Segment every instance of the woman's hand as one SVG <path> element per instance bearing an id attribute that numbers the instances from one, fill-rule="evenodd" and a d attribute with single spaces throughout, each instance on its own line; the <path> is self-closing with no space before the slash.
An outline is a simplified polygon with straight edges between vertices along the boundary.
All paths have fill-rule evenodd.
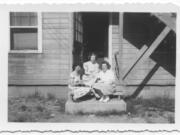
<path id="1" fill-rule="evenodd" d="M 100 80 L 99 79 L 98 83 L 104 83 L 104 81 Z"/>

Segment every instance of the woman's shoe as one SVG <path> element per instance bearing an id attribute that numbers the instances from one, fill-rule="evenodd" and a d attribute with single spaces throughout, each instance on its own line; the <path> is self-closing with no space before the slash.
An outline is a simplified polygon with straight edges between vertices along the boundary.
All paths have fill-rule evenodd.
<path id="1" fill-rule="evenodd" d="M 108 96 L 102 101 L 106 103 L 107 102 L 110 100 L 109 96 Z"/>
<path id="2" fill-rule="evenodd" d="M 104 99 L 102 96 L 99 101 L 102 102 Z"/>
<path id="3" fill-rule="evenodd" d="M 100 97 L 98 94 L 94 93 L 95 97 L 99 99 Z"/>
<path id="4" fill-rule="evenodd" d="M 91 91 L 96 98 L 99 99 L 101 97 L 93 90 L 95 89 L 91 89 Z"/>

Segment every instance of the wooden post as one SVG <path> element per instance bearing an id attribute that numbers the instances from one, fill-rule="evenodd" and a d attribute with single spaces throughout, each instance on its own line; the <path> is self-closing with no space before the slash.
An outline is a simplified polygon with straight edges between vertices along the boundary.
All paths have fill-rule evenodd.
<path id="1" fill-rule="evenodd" d="M 119 31 L 120 39 L 119 37 L 120 42 L 119 47 L 119 61 L 118 59 L 119 73 L 120 78 L 119 82 L 120 80 L 120 85 L 123 84 L 122 79 L 122 68 L 121 63 L 122 59 L 121 61 L 122 57 L 122 53 L 123 41 L 123 21 L 124 23 L 123 17 L 124 13 L 122 12 L 120 12 L 119 15 Z"/>
<path id="2" fill-rule="evenodd" d="M 130 63 L 128 67 L 128 69 L 127 67 L 124 73 L 123 71 L 122 77 L 123 81 L 129 73 L 130 71 L 131 73 L 131 71 L 134 67 L 136 64 L 141 58 L 144 54 L 148 48 L 145 44 L 140 50 L 138 54 L 137 55 L 137 56 L 134 61 L 135 62 Z"/>

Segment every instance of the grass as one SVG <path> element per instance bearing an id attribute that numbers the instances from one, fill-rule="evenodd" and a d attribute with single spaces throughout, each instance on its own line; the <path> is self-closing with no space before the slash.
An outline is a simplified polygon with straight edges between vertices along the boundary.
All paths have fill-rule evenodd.
<path id="1" fill-rule="evenodd" d="M 60 107 L 59 111 L 64 113 L 65 111 L 65 107 L 66 99 L 59 99 L 57 102 Z"/>
<path id="2" fill-rule="evenodd" d="M 150 123 L 154 123 L 155 119 L 162 116 L 167 118 L 165 119 L 170 123 L 174 123 L 174 111 L 175 106 L 174 105 L 174 100 L 165 97 L 163 98 L 145 99 L 139 98 L 127 100 L 127 112 L 119 112 L 115 111 L 107 112 L 99 112 L 95 114 L 86 113 L 80 112 L 75 115 L 71 115 L 70 118 L 69 117 L 69 115 L 65 113 L 65 105 L 66 99 L 57 99 L 55 95 L 48 93 L 46 97 L 44 96 L 39 92 L 36 92 L 32 94 L 25 97 L 13 98 L 9 98 L 8 103 L 8 121 L 11 122 L 32 122 L 47 121 L 52 118 L 52 113 L 53 115 L 55 111 L 63 120 L 68 119 L 68 118 L 71 120 L 75 118 L 76 118 L 76 116 L 80 117 L 81 116 L 95 115 L 97 117 L 95 118 L 102 117 L 106 117 L 108 120 L 108 116 L 124 117 L 128 116 L 128 118 L 132 118 L 136 117 L 146 119 L 146 122 Z"/>
<path id="3" fill-rule="evenodd" d="M 10 98 L 8 101 L 8 121 L 15 122 L 34 122 L 42 120 L 51 118 L 52 111 L 54 111 L 49 108 L 50 107 L 54 105 L 55 105 L 55 101 L 56 99 L 55 95 L 51 94 L 47 94 L 47 95 L 46 99 L 41 93 L 36 91 L 36 92 L 30 95 L 24 97 L 14 98 Z M 58 108 L 64 108 L 64 107 L 61 102 L 61 101 L 56 105 L 60 107 Z M 65 102 L 66 101 L 62 102 L 65 103 Z M 62 105 L 63 107 L 61 107 Z M 65 109 L 61 109 L 63 110 Z"/>
<path id="4" fill-rule="evenodd" d="M 36 91 L 32 94 L 30 94 L 25 98 L 30 99 L 34 99 L 38 98 L 39 99 L 43 98 L 43 97 L 40 92 Z"/>
<path id="5" fill-rule="evenodd" d="M 55 95 L 51 93 L 47 93 L 47 99 L 50 100 L 55 100 L 56 98 L 56 96 Z"/>
<path id="6" fill-rule="evenodd" d="M 157 120 L 155 121 L 159 122 L 158 119 L 158 118 L 163 117 L 168 120 L 169 123 L 174 123 L 174 115 L 175 103 L 174 99 L 171 99 L 164 97 L 161 98 L 147 99 L 138 98 L 125 101 L 127 102 L 127 112 L 131 114 L 131 116 L 140 117 L 144 118 L 149 123 L 154 123 L 154 120 L 151 120 L 151 118 L 157 118 Z M 171 114 L 168 114 L 169 113 Z"/>
<path id="7" fill-rule="evenodd" d="M 174 117 L 170 116 L 168 116 L 168 119 L 169 123 L 175 123 Z"/>

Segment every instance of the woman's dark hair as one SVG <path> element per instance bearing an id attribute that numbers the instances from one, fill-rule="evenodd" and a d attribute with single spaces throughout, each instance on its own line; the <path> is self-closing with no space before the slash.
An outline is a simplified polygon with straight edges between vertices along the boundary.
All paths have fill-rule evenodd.
<path id="1" fill-rule="evenodd" d="M 112 68 L 110 67 L 112 66 L 108 63 L 110 62 L 104 61 L 103 60 L 100 66 L 101 71 L 102 69 L 102 65 L 105 64 L 106 64 L 108 69 Z"/>
<path id="2" fill-rule="evenodd" d="M 84 71 L 82 67 L 82 64 L 74 64 L 73 67 L 73 72 L 78 65 L 80 68 L 81 68 L 79 72 L 78 72 L 80 75 L 81 80 L 84 73 Z"/>
<path id="3" fill-rule="evenodd" d="M 88 59 L 92 58 L 91 57 L 91 56 L 95 56 L 95 59 L 97 59 L 97 54 L 93 52 L 89 54 Z"/>
<path id="4" fill-rule="evenodd" d="M 82 70 L 82 64 L 74 64 L 73 67 L 73 72 L 78 65 Z"/>

